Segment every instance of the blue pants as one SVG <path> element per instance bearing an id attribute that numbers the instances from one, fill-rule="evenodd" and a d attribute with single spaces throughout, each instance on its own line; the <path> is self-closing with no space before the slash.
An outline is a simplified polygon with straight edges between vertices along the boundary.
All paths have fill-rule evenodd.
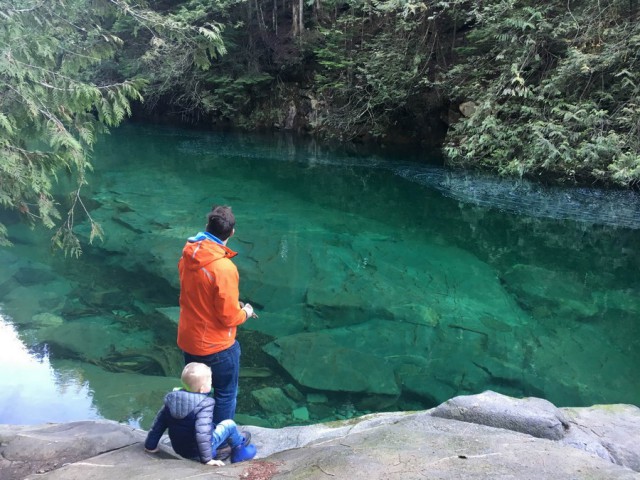
<path id="1" fill-rule="evenodd" d="M 227 419 L 217 424 L 212 434 L 212 439 L 211 439 L 213 454 L 215 458 L 216 449 L 221 445 L 227 441 L 232 448 L 244 443 L 244 438 L 238 431 L 236 423 L 232 420 Z"/>
<path id="2" fill-rule="evenodd" d="M 214 391 L 213 397 L 215 401 L 213 420 L 214 424 L 218 425 L 225 420 L 234 419 L 237 399 L 241 350 L 239 342 L 235 341 L 233 345 L 227 349 L 217 353 L 205 356 L 197 356 L 184 352 L 185 365 L 191 362 L 196 362 L 203 363 L 209 366 L 212 372 L 212 383 Z"/>

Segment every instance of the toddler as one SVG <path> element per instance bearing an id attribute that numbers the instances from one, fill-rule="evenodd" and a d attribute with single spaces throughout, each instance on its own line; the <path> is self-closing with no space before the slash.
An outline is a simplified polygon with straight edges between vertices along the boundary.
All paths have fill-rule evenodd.
<path id="1" fill-rule="evenodd" d="M 167 428 L 173 450 L 184 458 L 195 460 L 208 465 L 223 466 L 223 462 L 215 459 L 216 451 L 223 443 L 228 442 L 231 448 L 230 461 L 234 463 L 252 459 L 256 454 L 256 447 L 250 443 L 250 434 L 241 435 L 232 419 L 223 420 L 215 426 L 213 422 L 214 399 L 209 396 L 212 386 L 212 377 L 210 368 L 203 363 L 191 362 L 184 367 L 181 377 L 183 388 L 174 390 L 165 396 L 164 404 L 158 413 L 145 441 L 145 450 L 152 453 L 158 451 L 158 442 Z"/>

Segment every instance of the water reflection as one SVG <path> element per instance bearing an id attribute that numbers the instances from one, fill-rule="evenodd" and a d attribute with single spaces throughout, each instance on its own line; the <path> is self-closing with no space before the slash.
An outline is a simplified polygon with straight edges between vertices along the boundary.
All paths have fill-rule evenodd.
<path id="1" fill-rule="evenodd" d="M 92 392 L 87 381 L 76 377 L 71 370 L 53 370 L 47 352 L 37 356 L 31 353 L 20 339 L 15 328 L 4 314 L 0 313 L 0 383 L 2 390 L 0 397 L 0 424 L 35 424 L 49 422 L 60 422 L 101 418 L 101 416 L 92 403 Z"/>

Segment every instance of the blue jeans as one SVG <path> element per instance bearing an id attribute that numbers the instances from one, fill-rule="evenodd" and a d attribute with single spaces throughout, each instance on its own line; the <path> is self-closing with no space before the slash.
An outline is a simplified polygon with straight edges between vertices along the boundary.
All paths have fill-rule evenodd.
<path id="1" fill-rule="evenodd" d="M 185 365 L 191 362 L 197 362 L 206 364 L 211 368 L 212 374 L 212 383 L 214 391 L 213 397 L 215 401 L 213 420 L 214 424 L 219 424 L 224 420 L 233 419 L 235 414 L 237 399 L 241 351 L 239 342 L 236 340 L 234 344 L 227 349 L 220 352 L 205 356 L 197 356 L 184 352 Z"/>
<path id="2" fill-rule="evenodd" d="M 232 420 L 225 420 L 217 424 L 212 434 L 212 438 L 211 440 L 213 453 L 214 457 L 216 449 L 227 440 L 232 448 L 244 443 L 244 438 L 238 431 L 236 423 Z"/>

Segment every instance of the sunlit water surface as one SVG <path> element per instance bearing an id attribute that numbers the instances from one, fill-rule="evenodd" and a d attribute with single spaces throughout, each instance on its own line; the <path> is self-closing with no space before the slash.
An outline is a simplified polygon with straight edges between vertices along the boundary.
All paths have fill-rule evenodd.
<path id="1" fill-rule="evenodd" d="M 148 428 L 165 392 L 175 386 L 182 363 L 175 341 L 178 293 L 176 264 L 185 238 L 202 229 L 205 215 L 213 203 L 232 204 L 237 218 L 237 233 L 228 246 L 238 251 L 242 298 L 253 303 L 261 317 L 242 327 L 243 367 L 237 419 L 242 423 L 279 426 L 349 418 L 369 411 L 428 408 L 455 395 L 479 393 L 487 388 L 514 396 L 543 396 L 558 405 L 582 406 L 597 403 L 640 403 L 640 389 L 636 369 L 640 362 L 640 219 L 637 194 L 578 189 L 555 189 L 451 171 L 434 166 L 427 155 L 382 153 L 361 155 L 323 149 L 310 141 L 281 137 L 199 132 L 129 124 L 102 139 L 94 155 L 95 171 L 83 193 L 86 208 L 105 231 L 105 239 L 88 246 L 86 217 L 79 214 L 77 221 L 85 252 L 78 261 L 49 252 L 50 231 L 29 230 L 8 212 L 1 214 L 15 247 L 0 250 L 0 423 L 25 424 L 93 418 L 107 418 Z"/>

